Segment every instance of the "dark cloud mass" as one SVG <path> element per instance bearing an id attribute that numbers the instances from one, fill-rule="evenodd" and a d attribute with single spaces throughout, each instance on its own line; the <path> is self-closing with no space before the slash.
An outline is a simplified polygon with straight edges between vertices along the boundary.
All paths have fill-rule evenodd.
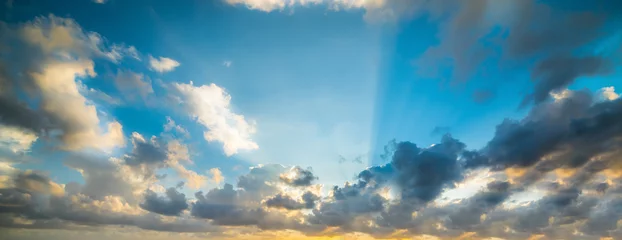
<path id="1" fill-rule="evenodd" d="M 172 216 L 176 216 L 189 207 L 186 198 L 184 194 L 178 192 L 176 188 L 167 188 L 165 197 L 161 197 L 151 190 L 147 190 L 145 194 L 145 199 L 144 203 L 140 204 L 140 207 L 148 211 L 165 215 Z"/>
<path id="2" fill-rule="evenodd" d="M 302 196 L 302 201 L 298 201 L 293 199 L 289 196 L 281 194 L 278 194 L 272 198 L 266 199 L 266 204 L 268 207 L 283 208 L 290 210 L 311 209 L 315 207 L 315 201 L 319 199 L 316 195 L 310 192 L 305 192 Z"/>
<path id="3" fill-rule="evenodd" d="M 280 179 L 289 184 L 293 186 L 307 186 L 311 185 L 313 181 L 317 179 L 309 169 L 303 169 L 299 167 L 295 167 L 292 171 L 294 174 L 293 178 L 286 175 L 281 175 Z"/>

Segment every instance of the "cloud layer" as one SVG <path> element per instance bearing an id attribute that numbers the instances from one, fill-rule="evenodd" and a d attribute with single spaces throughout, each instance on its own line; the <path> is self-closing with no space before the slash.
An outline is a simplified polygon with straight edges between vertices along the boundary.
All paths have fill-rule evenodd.
<path id="1" fill-rule="evenodd" d="M 231 177 L 219 169 L 210 167 L 197 171 L 190 132 L 171 117 L 161 119 L 161 135 L 124 130 L 108 109 L 96 104 L 94 91 L 82 85 L 97 76 L 95 65 L 103 62 L 115 67 L 124 60 L 139 61 L 141 55 L 135 47 L 111 43 L 96 33 L 87 32 L 72 20 L 54 16 L 42 17 L 26 23 L 0 25 L 0 194 L 0 226 L 7 231 L 25 229 L 34 234 L 41 230 L 76 231 L 82 232 L 124 229 L 111 234 L 148 234 L 179 233 L 183 237 L 200 237 L 214 239 L 265 239 L 343 236 L 357 238 L 517 239 L 583 239 L 622 238 L 622 161 L 622 101 L 614 87 L 605 87 L 596 91 L 567 89 L 578 77 L 605 76 L 614 72 L 617 66 L 616 58 L 593 50 L 593 44 L 610 35 L 601 30 L 619 18 L 619 4 L 612 3 L 608 10 L 589 3 L 590 14 L 571 9 L 563 11 L 541 2 L 525 1 L 511 3 L 516 13 L 493 1 L 480 0 L 450 4 L 446 1 L 296 1 L 226 0 L 228 4 L 264 11 L 284 10 L 298 6 L 325 5 L 334 10 L 363 9 L 367 16 L 402 16 L 421 11 L 429 13 L 431 18 L 446 19 L 441 30 L 444 41 L 424 52 L 418 64 L 432 64 L 432 74 L 444 58 L 452 58 L 452 79 L 466 80 L 491 55 L 479 41 L 497 26 L 507 33 L 500 40 L 502 63 L 527 68 L 533 85 L 522 106 L 530 109 L 521 119 L 506 119 L 498 123 L 492 137 L 480 149 L 473 149 L 444 131 L 438 130 L 439 142 L 429 147 L 406 141 L 390 143 L 386 148 L 386 164 L 363 168 L 351 181 L 334 186 L 323 185 L 316 171 L 324 170 L 274 164 L 256 165 L 238 177 Z M 221 145 L 225 157 L 260 148 L 252 138 L 259 125 L 234 109 L 231 94 L 216 84 L 166 83 L 153 80 L 168 93 L 161 107 L 189 118 L 201 129 L 205 141 Z M 81 181 L 59 182 L 47 173 L 19 168 L 33 149 L 60 152 L 63 165 L 81 175 Z M 145 73 L 116 69 L 109 81 L 126 99 L 156 97 L 151 80 Z M 172 71 L 181 64 L 169 58 L 149 56 L 149 68 L 158 74 Z M 479 181 L 482 187 L 470 195 L 456 199 L 446 195 L 471 181 Z M 475 94 L 482 102 L 493 97 L 492 91 Z M 527 194 L 530 201 L 520 201 Z"/>

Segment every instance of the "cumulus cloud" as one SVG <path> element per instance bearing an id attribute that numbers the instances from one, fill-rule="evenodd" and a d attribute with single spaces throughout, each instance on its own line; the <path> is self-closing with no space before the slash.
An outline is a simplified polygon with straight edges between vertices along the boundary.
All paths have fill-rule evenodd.
<path id="1" fill-rule="evenodd" d="M 10 69 L 3 72 L 0 85 L 8 87 L 3 89 L 2 107 L 6 110 L 3 115 L 3 124 L 26 129 L 34 133 L 48 132 L 55 129 L 61 130 L 60 139 L 63 144 L 59 147 L 68 150 L 76 150 L 92 148 L 105 150 L 124 145 L 124 140 L 121 123 L 113 120 L 106 123 L 101 121 L 95 106 L 90 104 L 84 95 L 80 92 L 81 84 L 78 79 L 92 77 L 96 75 L 92 58 L 104 58 L 114 62 L 119 61 L 124 55 L 115 50 L 121 48 L 117 45 L 108 46 L 104 39 L 95 33 L 84 32 L 73 20 L 50 16 L 38 18 L 31 22 L 16 26 L 3 27 L 2 42 L 14 47 L 2 49 L 4 56 L 2 64 Z M 26 93 L 40 100 L 39 109 L 33 109 L 24 104 L 18 93 Z M 21 71 L 26 74 L 14 74 Z"/>
<path id="2" fill-rule="evenodd" d="M 4 126 L 0 125 L 0 147 L 8 149 L 14 153 L 24 152 L 29 150 L 32 145 L 38 138 L 36 134 L 27 130 L 9 126 Z"/>
<path id="3" fill-rule="evenodd" d="M 604 100 L 609 100 L 609 101 L 618 99 L 619 98 L 619 94 L 615 92 L 615 88 L 613 87 L 607 87 L 600 89 L 598 98 Z"/>
<path id="4" fill-rule="evenodd" d="M 164 215 L 171 216 L 176 216 L 188 208 L 188 204 L 186 198 L 184 194 L 180 193 L 174 188 L 170 188 L 166 190 L 166 197 L 161 197 L 151 190 L 147 190 L 145 194 L 145 202 L 139 205 L 145 210 Z"/>
<path id="5" fill-rule="evenodd" d="M 528 100 L 536 103 L 522 119 L 507 119 L 498 124 L 492 138 L 480 149 L 468 149 L 466 144 L 446 133 L 438 143 L 426 148 L 411 142 L 396 142 L 385 149 L 388 163 L 363 169 L 352 181 L 324 189 L 310 169 L 272 164 L 253 167 L 233 184 L 226 183 L 219 187 L 196 192 L 193 199 L 187 198 L 184 188 L 200 189 L 209 181 L 219 184 L 224 182 L 223 173 L 217 168 L 210 169 L 202 175 L 186 167 L 192 164 L 190 151 L 180 138 L 150 137 L 135 132 L 130 135 L 131 147 L 118 158 L 105 158 L 98 154 L 67 154 L 62 162 L 82 175 L 84 181 L 60 184 L 40 172 L 18 170 L 12 160 L 0 161 L 0 227 L 26 229 L 91 229 L 99 227 L 124 226 L 158 231 L 203 233 L 202 237 L 227 237 L 230 231 L 241 230 L 238 239 L 263 231 L 295 230 L 308 235 L 329 235 L 366 234 L 372 238 L 408 238 L 425 235 L 446 239 L 486 238 L 519 239 L 595 239 L 620 237 L 622 214 L 622 165 L 619 160 L 622 135 L 622 101 L 611 87 L 596 92 L 566 90 L 567 86 L 580 76 L 606 74 L 612 69 L 608 58 L 591 54 L 575 56 L 541 54 L 551 51 L 570 52 L 595 39 L 591 28 L 609 19 L 606 13 L 595 14 L 596 19 L 576 13 L 558 20 L 546 14 L 548 6 L 527 1 L 513 4 L 521 14 L 515 21 L 534 23 L 530 18 L 549 20 L 557 29 L 547 25 L 534 30 L 512 21 L 501 25 L 512 28 L 505 43 L 510 58 L 536 57 L 532 75 L 536 85 Z M 94 76 L 93 58 L 99 57 L 118 62 L 114 47 L 107 47 L 99 37 L 75 30 L 71 21 L 43 19 L 41 23 L 28 23 L 15 29 L 29 28 L 27 45 L 22 53 L 41 57 L 31 60 L 15 57 L 32 68 L 23 78 L 15 79 L 15 74 L 0 75 L 0 146 L 11 153 L 27 151 L 36 140 L 54 136 L 42 133 L 57 129 L 65 149 L 79 149 L 96 144 L 106 146 L 112 137 L 101 129 L 97 109 L 88 102 L 77 79 Z M 231 97 L 217 85 L 172 84 L 184 107 L 196 121 L 206 128 L 204 139 L 222 143 L 226 155 L 259 148 L 251 138 L 256 126 L 231 110 Z M 454 32 L 448 34 L 465 33 L 472 24 L 485 22 L 480 17 L 496 4 L 491 1 L 476 1 L 469 5 L 459 5 L 457 16 L 449 17 Z M 462 184 L 480 167 L 490 172 L 482 189 L 462 199 L 444 199 L 444 193 Z M 267 11 L 292 7 L 275 1 L 228 1 Z M 171 169 L 186 181 L 182 184 L 166 189 L 157 171 Z M 33 90 L 42 101 L 36 108 L 16 96 Z M 569 36 L 564 30 L 569 21 L 587 33 L 580 36 Z M 333 1 L 334 6 L 369 7 L 376 2 L 355 2 Z M 169 118 L 164 127 L 165 132 L 188 132 Z M 470 46 L 452 42 L 448 47 L 455 56 L 471 55 L 457 46 Z M 569 38 L 552 43 L 548 30 Z M 528 201 L 517 200 L 520 194 L 542 196 Z M 39 35 L 37 28 L 53 26 L 49 33 Z M 13 71 L 13 65 L 3 62 L 0 71 Z M 479 37 L 466 34 L 463 39 L 468 44 Z M 377 1 L 379 7 L 400 2 Z M 292 1 L 283 3 L 303 5 L 307 3 Z M 121 126 L 117 123 L 118 135 L 122 137 Z M 470 69 L 457 67 L 457 73 Z"/>
<path id="6" fill-rule="evenodd" d="M 317 179 L 311 171 L 310 169 L 303 169 L 299 167 L 292 168 L 289 172 L 281 175 L 280 178 L 283 181 L 293 186 L 307 186 L 311 185 L 313 181 Z"/>
<path id="7" fill-rule="evenodd" d="M 149 56 L 149 62 L 151 70 L 161 73 L 168 72 L 172 71 L 179 66 L 180 66 L 180 63 L 170 58 L 163 57 L 155 58 L 153 56 Z"/>
<path id="8" fill-rule="evenodd" d="M 247 121 L 244 116 L 234 113 L 231 108 L 231 96 L 222 88 L 214 84 L 198 86 L 194 86 L 192 82 L 189 84 L 174 83 L 174 87 L 179 93 L 182 100 L 182 104 L 193 118 L 208 129 L 204 133 L 204 137 L 208 142 L 217 141 L 222 143 L 224 152 L 228 156 L 234 155 L 240 150 L 253 150 L 259 148 L 257 144 L 251 139 L 251 135 L 256 131 L 255 123 L 251 121 Z"/>

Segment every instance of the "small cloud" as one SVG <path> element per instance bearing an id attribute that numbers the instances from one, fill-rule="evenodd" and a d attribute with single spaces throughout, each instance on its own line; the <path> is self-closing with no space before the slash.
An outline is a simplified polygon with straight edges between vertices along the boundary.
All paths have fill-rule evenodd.
<path id="1" fill-rule="evenodd" d="M 226 156 L 231 156 L 235 154 L 240 150 L 255 150 L 259 148 L 257 144 L 251 137 L 256 131 L 256 123 L 253 121 L 248 121 L 243 115 L 232 112 L 231 101 L 231 96 L 222 88 L 214 84 L 198 86 L 194 86 L 192 82 L 189 84 L 174 83 L 173 86 L 177 91 L 183 105 L 190 116 L 197 122 L 205 127 L 204 139 L 209 142 L 215 141 L 223 144 L 223 149 Z"/>
<path id="2" fill-rule="evenodd" d="M 164 57 L 154 58 L 153 56 L 149 56 L 149 62 L 151 71 L 152 70 L 160 73 L 169 72 L 173 70 L 177 67 L 180 66 L 180 63 L 173 59 Z"/>
<path id="3" fill-rule="evenodd" d="M 211 180 L 218 184 L 222 183 L 224 181 L 224 177 L 221 172 L 220 169 L 216 168 L 212 168 L 207 171 L 212 175 Z"/>
<path id="4" fill-rule="evenodd" d="M 619 98 L 619 93 L 618 95 L 615 91 L 615 89 L 612 85 L 611 87 L 605 87 L 599 90 L 598 93 L 599 100 L 606 100 L 611 101 L 615 100 Z"/>
<path id="5" fill-rule="evenodd" d="M 93 0 L 94 3 L 103 4 L 107 2 L 107 0 Z"/>
<path id="6" fill-rule="evenodd" d="M 223 66 L 228 67 L 230 67 L 232 65 L 232 61 L 227 60 L 223 62 Z"/>

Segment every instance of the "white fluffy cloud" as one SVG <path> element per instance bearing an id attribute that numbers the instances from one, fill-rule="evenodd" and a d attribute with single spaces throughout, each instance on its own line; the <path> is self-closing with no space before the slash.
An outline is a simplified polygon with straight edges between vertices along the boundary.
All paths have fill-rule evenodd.
<path id="1" fill-rule="evenodd" d="M 193 117 L 208 130 L 204 132 L 204 137 L 208 142 L 217 141 L 223 143 L 223 148 L 226 155 L 229 156 L 236 154 L 240 150 L 253 150 L 259 148 L 257 144 L 251 139 L 251 135 L 255 133 L 256 129 L 256 124 L 252 121 L 247 121 L 244 116 L 234 113 L 231 109 L 231 96 L 222 88 L 214 84 L 198 86 L 194 86 L 192 82 L 189 84 L 182 84 L 176 83 L 173 85 L 180 94 L 182 103 Z"/>
<path id="2" fill-rule="evenodd" d="M 177 67 L 180 66 L 180 63 L 173 59 L 164 57 L 154 58 L 153 56 L 149 56 L 149 61 L 150 67 L 152 70 L 160 73 L 169 72 L 173 70 Z"/>

